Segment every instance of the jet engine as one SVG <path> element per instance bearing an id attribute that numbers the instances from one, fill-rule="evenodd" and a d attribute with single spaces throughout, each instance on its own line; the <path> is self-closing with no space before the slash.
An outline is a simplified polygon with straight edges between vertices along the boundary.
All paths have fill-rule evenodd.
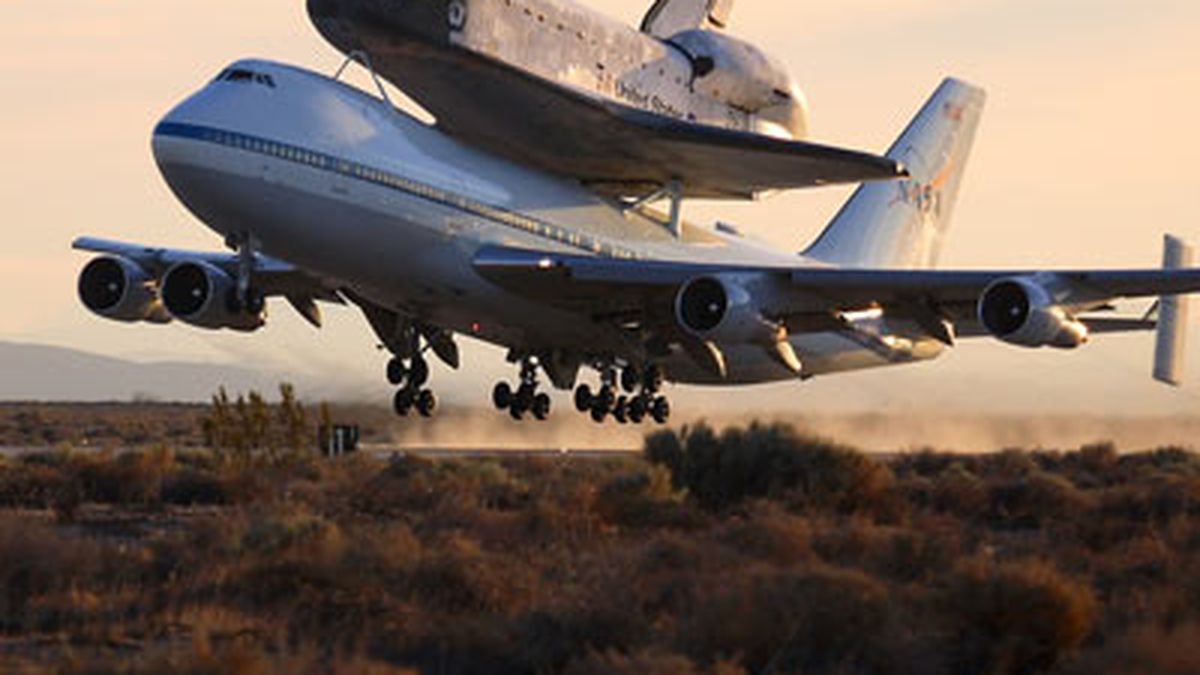
<path id="1" fill-rule="evenodd" d="M 127 322 L 169 323 L 170 317 L 164 310 L 158 297 L 156 280 L 137 264 L 125 258 L 114 256 L 103 256 L 93 260 L 84 267 L 78 279 L 78 293 L 81 301 L 92 312 L 105 318 Z"/>
<path id="2" fill-rule="evenodd" d="M 172 317 L 196 327 L 211 329 L 230 329 L 243 332 L 253 332 L 265 324 L 265 311 L 252 312 L 243 308 L 237 299 L 236 280 L 219 268 L 207 262 L 180 262 L 171 267 L 163 277 L 161 285 L 161 295 L 163 304 Z"/>
<path id="3" fill-rule="evenodd" d="M 765 318 L 747 286 L 737 278 L 714 276 L 694 279 L 682 287 L 677 296 L 675 306 L 677 321 L 686 332 L 703 340 L 721 344 L 752 343 L 772 344 L 779 339 L 780 328 Z"/>
<path id="4" fill-rule="evenodd" d="M 675 35 L 667 41 L 684 52 L 692 63 L 692 89 L 716 100 L 757 116 L 762 121 L 772 123 L 776 128 L 763 131 L 798 140 L 807 137 L 807 112 L 803 96 L 782 65 L 751 44 L 720 33 L 706 30 L 688 30 Z"/>
<path id="5" fill-rule="evenodd" d="M 978 304 L 978 317 L 985 329 L 995 337 L 1010 344 L 1035 348 L 1049 346 L 1064 349 L 1074 349 L 1087 343 L 1089 339 L 1088 328 L 1069 314 L 1066 309 L 1055 303 L 1050 290 L 1036 280 L 1026 277 L 1015 277 L 994 282 L 984 291 Z"/>

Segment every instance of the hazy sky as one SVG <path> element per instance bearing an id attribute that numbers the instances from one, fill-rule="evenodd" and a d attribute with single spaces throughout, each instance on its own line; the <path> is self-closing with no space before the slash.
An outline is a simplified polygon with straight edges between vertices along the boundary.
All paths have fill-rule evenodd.
<path id="1" fill-rule="evenodd" d="M 809 96 L 815 139 L 882 151 L 942 77 L 957 74 L 989 89 L 989 106 L 942 264 L 948 267 L 1157 266 L 1163 231 L 1200 239 L 1200 43 L 1200 3 L 1190 0 L 831 0 L 826 3 L 742 0 L 735 9 L 733 30 L 787 61 Z M 208 333 L 184 327 L 129 327 L 92 318 L 75 301 L 75 275 L 87 258 L 68 251 L 70 239 L 84 233 L 149 243 L 212 248 L 220 243 L 176 203 L 156 173 L 148 139 L 157 118 L 233 59 L 259 55 L 331 73 L 341 61 L 309 25 L 302 0 L 7 0 L 0 4 L 0 145 L 8 157 L 0 166 L 0 212 L 6 237 L 0 256 L 0 339 L 54 344 L 143 359 L 210 359 L 331 373 L 331 383 L 366 396 L 387 396 L 378 374 L 383 360 L 366 325 L 353 310 L 332 310 L 323 333 L 310 330 L 283 306 L 275 308 L 269 328 L 251 337 Z M 737 406 L 806 409 L 834 405 L 896 410 L 931 402 L 957 408 L 1180 412 L 1200 410 L 1200 390 L 1173 392 L 1149 382 L 1151 338 L 1144 335 L 1103 339 L 1075 354 L 1030 352 L 980 340 L 933 364 L 751 391 L 731 399 Z M 756 205 L 690 205 L 687 216 L 701 221 L 721 217 L 787 249 L 799 249 L 816 234 L 848 193 L 843 188 L 784 195 Z M 483 401 L 491 380 L 510 374 L 497 350 L 470 348 L 467 373 L 439 377 L 440 387 L 461 400 Z M 649 0 L 593 0 L 589 3 L 634 23 Z M 1193 376 L 1200 376 L 1199 335 L 1190 348 Z M 683 397 L 714 402 L 710 395 Z"/>

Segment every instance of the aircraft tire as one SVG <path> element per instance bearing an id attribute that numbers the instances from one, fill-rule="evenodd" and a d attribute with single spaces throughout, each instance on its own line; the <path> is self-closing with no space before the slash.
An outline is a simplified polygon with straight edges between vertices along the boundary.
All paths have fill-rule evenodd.
<path id="1" fill-rule="evenodd" d="M 599 424 L 603 423 L 607 417 L 610 408 L 600 405 L 600 401 L 596 401 L 596 402 L 591 409 L 590 413 L 593 421 Z"/>
<path id="2" fill-rule="evenodd" d="M 513 402 L 514 396 L 511 386 L 506 382 L 500 382 L 495 385 L 492 394 L 492 400 L 496 409 L 502 411 L 510 408 Z"/>
<path id="3" fill-rule="evenodd" d="M 427 389 L 422 391 L 417 395 L 415 404 L 416 409 L 421 416 L 425 418 L 432 418 L 436 412 L 438 405 L 438 401 L 436 395 L 430 390 Z"/>
<path id="4" fill-rule="evenodd" d="M 603 408 L 605 412 L 611 411 L 616 403 L 616 395 L 612 387 L 606 385 L 601 390 L 594 402 L 593 409 L 597 406 Z"/>
<path id="5" fill-rule="evenodd" d="M 585 413 L 591 410 L 594 398 L 592 394 L 591 389 L 587 384 L 581 384 L 576 389 L 574 395 L 574 401 L 577 411 L 581 413 Z"/>
<path id="6" fill-rule="evenodd" d="M 643 422 L 647 414 L 647 403 L 644 396 L 638 396 L 631 400 L 628 407 L 627 415 L 630 421 L 635 424 L 639 424 Z"/>
<path id="7" fill-rule="evenodd" d="M 407 376 L 407 369 L 402 361 L 398 358 L 393 358 L 388 361 L 386 372 L 387 381 L 394 386 L 398 386 L 402 384 Z"/>
<path id="8" fill-rule="evenodd" d="M 628 366 L 622 371 L 620 381 L 622 388 L 626 393 L 631 394 L 635 392 L 642 379 L 642 374 L 638 369 L 632 366 Z"/>
<path id="9" fill-rule="evenodd" d="M 617 401 L 614 408 L 613 413 L 614 418 L 618 423 L 623 425 L 629 422 L 628 414 L 629 408 L 629 402 L 626 396 L 620 396 Z"/>
<path id="10" fill-rule="evenodd" d="M 412 390 L 405 388 L 397 390 L 393 400 L 393 408 L 396 414 L 403 417 L 408 415 L 411 411 L 415 402 L 415 395 Z"/>
<path id="11" fill-rule="evenodd" d="M 546 393 L 541 393 L 534 397 L 532 408 L 532 412 L 535 418 L 540 421 L 544 421 L 548 419 L 550 415 L 552 403 L 550 398 Z"/>
<path id="12" fill-rule="evenodd" d="M 410 386 L 415 387 L 422 387 L 429 381 L 430 370 L 427 362 L 422 358 L 414 358 L 409 369 L 408 377 Z"/>
<path id="13" fill-rule="evenodd" d="M 670 403 L 665 397 L 658 397 L 653 403 L 650 412 L 654 420 L 660 425 L 665 424 L 669 421 L 671 412 Z"/>

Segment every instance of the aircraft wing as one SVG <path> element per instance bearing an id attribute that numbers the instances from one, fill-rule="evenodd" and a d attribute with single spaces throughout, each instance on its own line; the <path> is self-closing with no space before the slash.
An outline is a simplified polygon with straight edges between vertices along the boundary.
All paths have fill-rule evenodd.
<path id="1" fill-rule="evenodd" d="M 314 301 L 344 304 L 336 283 L 315 276 L 288 263 L 256 253 L 252 270 L 253 286 L 266 296 L 284 296 L 308 320 L 319 327 L 319 312 L 315 311 Z M 77 250 L 122 257 L 135 262 L 154 277 L 161 277 L 172 266 L 181 262 L 205 262 L 221 269 L 234 278 L 238 277 L 239 259 L 236 254 L 192 251 L 154 247 L 83 236 L 73 242 L 73 248 Z"/>
<path id="2" fill-rule="evenodd" d="M 618 260 L 579 255 L 566 255 L 491 247 L 477 253 L 474 266 L 482 275 L 496 283 L 539 300 L 578 311 L 592 308 L 595 318 L 613 317 L 625 321 L 662 319 L 661 314 L 672 312 L 675 294 L 687 281 L 710 275 L 743 275 L 754 278 L 770 289 L 767 313 L 796 332 L 827 330 L 838 323 L 829 319 L 857 311 L 881 308 L 888 314 L 921 320 L 949 319 L 964 336 L 983 334 L 975 316 L 976 305 L 987 287 L 1001 278 L 1030 277 L 1055 288 L 1059 303 L 1078 312 L 1103 311 L 1116 299 L 1175 295 L 1200 292 L 1200 269 L 1103 271 L 1091 270 L 1038 271 L 1034 270 L 959 271 L 872 270 L 781 265 L 764 267 L 669 261 Z M 1097 318 L 1098 332 L 1153 329 L 1153 321 Z"/>

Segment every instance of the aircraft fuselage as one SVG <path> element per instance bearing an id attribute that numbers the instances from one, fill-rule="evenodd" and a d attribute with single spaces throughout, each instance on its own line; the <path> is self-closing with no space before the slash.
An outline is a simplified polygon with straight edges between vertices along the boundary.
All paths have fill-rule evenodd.
<path id="1" fill-rule="evenodd" d="M 645 358 L 644 347 L 611 322 L 596 320 L 595 313 L 559 310 L 506 291 L 482 278 L 471 265 L 477 250 L 486 246 L 653 260 L 706 260 L 753 265 L 795 266 L 797 258 L 741 238 L 685 224 L 678 239 L 653 217 L 623 210 L 576 183 L 521 166 L 467 146 L 356 89 L 300 69 L 259 61 L 239 62 L 170 113 L 154 131 L 153 149 L 164 178 L 179 198 L 199 218 L 222 236 L 250 234 L 265 253 L 330 279 L 375 304 L 461 334 L 530 353 L 567 350 L 586 358 L 608 355 L 637 362 Z M 861 333 L 805 333 L 791 339 L 805 365 L 804 375 L 930 358 L 942 350 L 933 340 L 918 339 L 899 349 L 872 344 L 870 324 Z M 669 379 L 681 382 L 728 384 L 775 381 L 797 377 L 754 346 L 728 348 L 728 379 L 719 380 L 681 353 L 662 361 Z"/>

